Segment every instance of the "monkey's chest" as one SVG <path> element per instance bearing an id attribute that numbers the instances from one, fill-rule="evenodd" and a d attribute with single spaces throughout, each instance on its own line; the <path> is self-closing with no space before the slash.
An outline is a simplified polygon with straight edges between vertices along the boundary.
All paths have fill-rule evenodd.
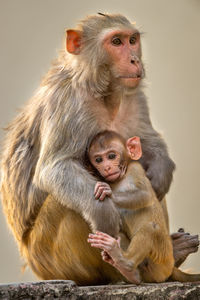
<path id="1" fill-rule="evenodd" d="M 120 107 L 120 109 L 116 112 L 114 116 L 109 113 L 109 111 L 104 110 L 104 114 L 103 115 L 100 123 L 99 123 L 102 130 L 111 130 L 119 133 L 126 138 L 136 135 L 136 130 L 138 126 L 138 121 L 136 108 L 132 106 L 126 106 L 124 107 Z"/>

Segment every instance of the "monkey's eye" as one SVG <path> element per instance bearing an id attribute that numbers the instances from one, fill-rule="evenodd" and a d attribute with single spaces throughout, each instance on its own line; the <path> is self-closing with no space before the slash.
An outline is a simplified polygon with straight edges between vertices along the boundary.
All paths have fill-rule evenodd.
<path id="1" fill-rule="evenodd" d="M 130 43 L 130 44 L 134 45 L 136 43 L 137 39 L 138 38 L 134 35 L 132 36 L 131 36 L 129 41 Z"/>
<path id="2" fill-rule="evenodd" d="M 100 157 L 97 157 L 95 160 L 95 162 L 99 164 L 100 163 L 104 160 Z"/>
<path id="3" fill-rule="evenodd" d="M 109 157 L 107 158 L 111 160 L 116 158 L 116 154 L 115 153 L 111 153 L 107 156 Z"/>
<path id="4" fill-rule="evenodd" d="M 114 46 L 118 46 L 122 44 L 122 42 L 120 38 L 116 37 L 112 39 L 112 43 Z"/>

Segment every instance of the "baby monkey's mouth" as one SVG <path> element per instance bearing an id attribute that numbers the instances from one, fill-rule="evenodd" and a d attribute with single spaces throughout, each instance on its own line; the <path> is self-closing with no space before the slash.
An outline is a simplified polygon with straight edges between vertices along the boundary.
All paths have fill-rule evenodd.
<path id="1" fill-rule="evenodd" d="M 105 179 L 108 181 L 114 181 L 120 177 L 120 172 L 118 171 L 113 173 L 112 173 L 105 176 Z"/>

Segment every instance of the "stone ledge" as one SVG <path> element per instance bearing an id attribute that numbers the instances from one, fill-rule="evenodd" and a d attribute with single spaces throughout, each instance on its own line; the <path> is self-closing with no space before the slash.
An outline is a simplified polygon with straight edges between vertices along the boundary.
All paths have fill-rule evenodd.
<path id="1" fill-rule="evenodd" d="M 77 300 L 75 299 L 96 300 L 100 299 L 103 300 L 121 299 L 132 300 L 146 300 L 144 299 L 153 300 L 158 300 L 171 299 L 169 300 L 189 299 L 193 300 L 200 299 L 200 282 L 196 283 L 188 283 L 170 282 L 158 284 L 144 284 L 137 286 L 132 284 L 130 285 L 117 285 L 95 286 L 79 287 L 72 281 L 59 281 L 43 281 L 31 283 L 22 283 L 4 284 L 0 285 L 0 299 L 68 299 Z"/>

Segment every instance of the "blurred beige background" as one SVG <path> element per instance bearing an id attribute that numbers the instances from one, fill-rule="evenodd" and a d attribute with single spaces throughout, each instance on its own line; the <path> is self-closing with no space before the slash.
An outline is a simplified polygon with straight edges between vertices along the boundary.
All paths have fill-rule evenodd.
<path id="1" fill-rule="evenodd" d="M 78 20 L 89 14 L 100 12 L 120 13 L 124 14 L 131 20 L 137 22 L 137 26 L 146 33 L 143 37 L 143 56 L 147 71 L 147 85 L 146 92 L 148 96 L 152 120 L 156 129 L 162 132 L 168 145 L 170 153 L 177 165 L 173 184 L 167 198 L 170 217 L 171 233 L 181 227 L 192 233 L 200 233 L 200 194 L 199 190 L 200 184 L 200 133 L 200 75 L 200 0 L 88 0 L 14 0 L 0 0 L 0 128 L 4 127 L 16 114 L 17 109 L 31 96 L 38 85 L 43 74 L 47 71 L 51 61 L 56 55 L 57 51 L 62 44 L 65 28 L 74 27 Z M 31 271 L 27 271 L 22 275 L 20 269 L 23 263 L 20 259 L 17 247 L 13 238 L 7 227 L 3 214 L 1 212 L 0 217 L 0 283 L 36 280 Z M 195 271 L 200 271 L 200 252 L 191 256 L 183 267 L 191 268 Z M 0 135 L 1 141 L 3 137 L 2 129 Z"/>

